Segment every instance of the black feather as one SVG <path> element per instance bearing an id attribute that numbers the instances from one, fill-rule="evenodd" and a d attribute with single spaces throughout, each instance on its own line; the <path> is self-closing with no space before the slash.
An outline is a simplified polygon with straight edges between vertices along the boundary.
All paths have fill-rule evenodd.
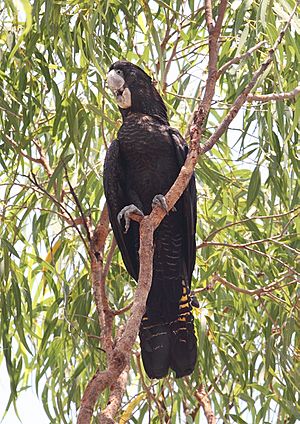
<path id="1" fill-rule="evenodd" d="M 122 69 L 126 85 L 131 90 L 132 106 L 127 109 L 121 109 L 123 124 L 118 133 L 118 139 L 113 142 L 107 152 L 104 168 L 104 187 L 112 227 L 127 270 L 134 279 L 138 280 L 139 266 L 138 250 L 139 246 L 139 230 L 137 222 L 131 222 L 129 231 L 125 234 L 117 219 L 117 215 L 123 207 L 133 203 L 145 214 L 151 213 L 153 197 L 158 194 L 166 194 L 178 175 L 187 155 L 187 146 L 179 132 L 169 126 L 165 104 L 146 73 L 137 66 L 125 61 L 114 63 L 110 69 Z M 194 368 L 197 354 L 189 292 L 195 260 L 196 193 L 194 176 L 175 206 L 177 212 L 171 212 L 164 219 L 154 234 L 153 280 L 147 301 L 146 312 L 141 324 L 140 333 L 142 356 L 145 369 L 150 378 L 160 378 L 166 375 L 169 369 L 173 369 L 178 377 L 190 374 Z"/>

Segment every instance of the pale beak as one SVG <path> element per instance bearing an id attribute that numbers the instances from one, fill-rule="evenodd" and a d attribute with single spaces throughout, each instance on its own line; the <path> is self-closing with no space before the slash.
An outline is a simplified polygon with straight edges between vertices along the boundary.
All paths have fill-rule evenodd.
<path id="1" fill-rule="evenodd" d="M 109 87 L 112 91 L 116 91 L 122 89 L 125 84 L 125 80 L 124 79 L 121 75 L 117 74 L 115 70 L 112 70 L 108 73 L 107 78 L 107 82 Z"/>
<path id="2" fill-rule="evenodd" d="M 107 78 L 107 82 L 109 87 L 113 92 L 116 98 L 116 99 L 118 106 L 124 109 L 131 107 L 131 93 L 128 87 L 125 87 L 125 79 L 114 70 L 112 70 L 108 73 Z"/>

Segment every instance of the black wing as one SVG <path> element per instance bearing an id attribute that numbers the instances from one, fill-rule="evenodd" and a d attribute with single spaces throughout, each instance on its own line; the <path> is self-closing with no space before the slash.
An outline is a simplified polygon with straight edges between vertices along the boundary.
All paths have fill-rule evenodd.
<path id="1" fill-rule="evenodd" d="M 190 285 L 196 257 L 196 246 L 195 237 L 196 229 L 197 209 L 196 211 L 197 201 L 195 181 L 195 176 L 193 174 L 187 187 L 182 196 L 183 200 L 183 207 L 185 223 L 184 253 L 187 270 L 188 283 Z M 183 166 L 188 152 L 188 146 L 178 130 L 170 127 L 170 134 L 172 138 L 175 149 L 176 155 L 178 161 L 179 169 Z"/>
<path id="2" fill-rule="evenodd" d="M 139 224 L 135 222 L 131 222 L 129 231 L 125 234 L 117 219 L 117 215 L 123 207 L 128 205 L 128 201 L 125 196 L 125 178 L 123 174 L 122 163 L 119 148 L 119 142 L 115 139 L 111 144 L 107 152 L 104 165 L 104 190 L 108 206 L 110 220 L 115 237 L 123 258 L 124 263 L 128 271 L 134 279 L 138 280 L 139 266 L 138 250 L 139 242 Z M 185 234 L 184 243 L 184 257 L 186 266 L 187 282 L 190 286 L 190 284 L 195 263 L 196 251 L 195 239 L 196 223 L 196 196 L 195 179 L 193 174 L 188 186 L 182 195 L 183 205 Z M 170 137 L 173 143 L 178 163 L 178 173 L 184 163 L 188 152 L 188 148 L 184 140 L 180 134 L 176 129 L 170 128 Z"/>
<path id="3" fill-rule="evenodd" d="M 118 140 L 114 140 L 109 147 L 105 157 L 103 179 L 105 196 L 107 201 L 110 221 L 116 240 L 122 255 L 123 260 L 127 270 L 134 279 L 138 280 L 139 263 L 136 246 L 139 241 L 139 235 L 138 224 L 132 221 L 129 230 L 125 235 L 122 227 L 117 220 L 117 216 L 123 207 L 128 205 L 124 195 L 125 180 L 121 160 Z"/>

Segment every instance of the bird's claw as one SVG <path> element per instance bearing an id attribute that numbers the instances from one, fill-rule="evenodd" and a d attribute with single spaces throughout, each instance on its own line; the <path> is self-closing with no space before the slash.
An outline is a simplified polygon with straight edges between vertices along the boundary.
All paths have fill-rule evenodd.
<path id="1" fill-rule="evenodd" d="M 158 206 L 162 208 L 166 213 L 168 216 L 168 206 L 164 195 L 160 194 L 159 194 L 155 196 L 154 197 L 152 201 L 152 208 L 155 208 L 153 207 Z M 171 210 L 172 212 L 176 212 L 177 211 L 175 207 L 174 206 Z"/>
<path id="2" fill-rule="evenodd" d="M 153 198 L 152 203 L 152 208 L 156 207 L 154 206 L 159 206 L 161 208 L 168 214 L 168 208 L 167 203 L 165 198 L 166 197 L 161 194 L 158 194 Z"/>
<path id="3" fill-rule="evenodd" d="M 124 233 L 126 234 L 128 231 L 130 227 L 130 215 L 133 214 L 139 215 L 143 217 L 144 216 L 143 212 L 139 209 L 133 204 L 126 206 L 118 213 L 117 218 L 118 221 L 121 226 L 121 221 L 123 217 L 125 221 L 125 229 Z"/>

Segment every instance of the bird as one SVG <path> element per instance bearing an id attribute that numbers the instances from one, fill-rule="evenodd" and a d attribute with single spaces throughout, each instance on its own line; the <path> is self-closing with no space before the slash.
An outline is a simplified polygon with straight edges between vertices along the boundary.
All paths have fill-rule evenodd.
<path id="1" fill-rule="evenodd" d="M 165 104 L 150 76 L 138 66 L 126 60 L 120 60 L 110 66 L 107 76 L 107 84 L 114 96 L 122 117 L 122 124 L 117 134 L 117 138 L 109 145 L 104 162 L 103 182 L 111 226 L 125 266 L 132 278 L 138 281 L 139 271 L 139 223 L 130 219 L 130 214 L 134 213 L 143 216 L 150 214 L 154 206 L 158 205 L 168 212 L 165 195 L 176 179 L 185 161 L 189 148 L 177 129 L 170 127 Z M 193 175 L 186 189 L 171 211 L 166 215 L 154 233 L 153 275 L 150 289 L 146 303 L 146 310 L 141 322 L 139 333 L 142 359 L 145 371 L 149 378 L 163 378 L 173 369 L 176 379 L 191 374 L 194 370 L 197 358 L 197 340 L 195 334 L 192 307 L 191 284 L 196 254 L 195 234 L 196 230 L 196 194 L 195 179 Z"/>

